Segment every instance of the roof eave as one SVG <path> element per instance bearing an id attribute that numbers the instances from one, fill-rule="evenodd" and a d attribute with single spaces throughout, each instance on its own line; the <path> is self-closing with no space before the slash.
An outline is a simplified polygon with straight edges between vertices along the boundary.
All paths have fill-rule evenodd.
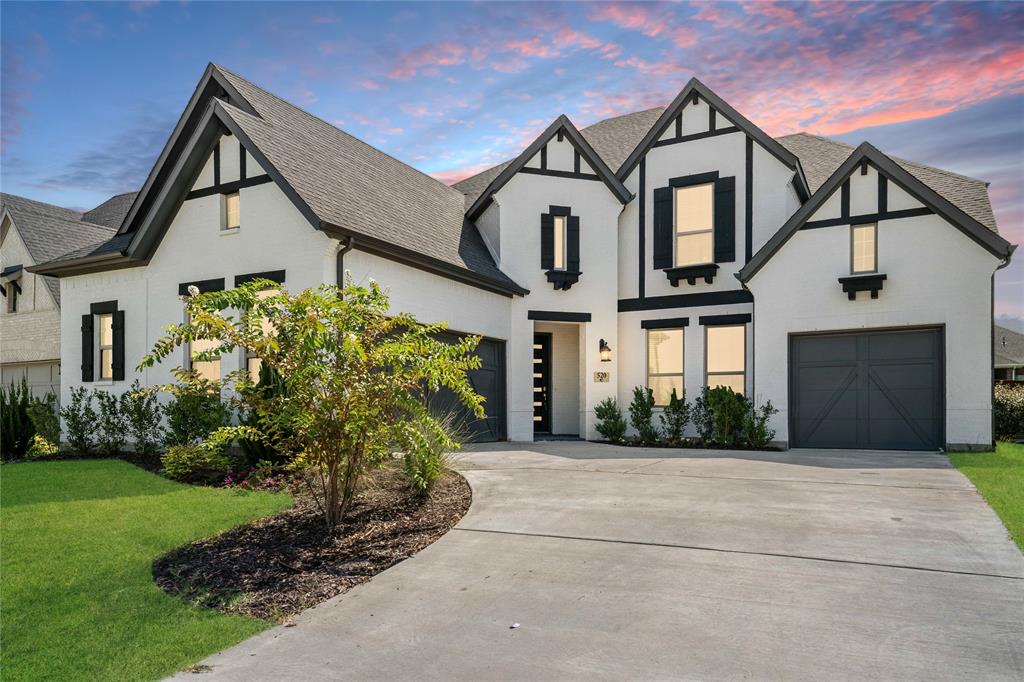
<path id="1" fill-rule="evenodd" d="M 53 261 L 32 266 L 26 267 L 27 271 L 40 275 L 52 276 L 57 278 L 145 265 L 145 261 L 130 258 L 122 251 L 114 251 L 109 253 L 99 254 L 93 254 L 73 259 Z"/>

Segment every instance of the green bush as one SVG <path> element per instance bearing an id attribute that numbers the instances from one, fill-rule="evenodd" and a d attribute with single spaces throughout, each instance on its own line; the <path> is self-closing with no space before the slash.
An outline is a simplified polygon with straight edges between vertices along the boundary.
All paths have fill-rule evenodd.
<path id="1" fill-rule="evenodd" d="M 164 408 L 167 419 L 167 445 L 189 445 L 203 441 L 212 433 L 230 422 L 230 409 L 217 394 L 197 393 L 185 393 L 179 395 Z"/>
<path id="2" fill-rule="evenodd" d="M 769 419 L 779 412 L 769 400 L 758 407 L 751 403 L 745 416 L 743 430 L 748 446 L 753 448 L 762 449 L 768 446 L 775 436 L 775 430 L 768 426 Z"/>
<path id="3" fill-rule="evenodd" d="M 124 394 L 121 406 L 128 433 L 133 443 L 133 449 L 135 453 L 145 456 L 153 455 L 158 451 L 164 440 L 164 430 L 161 423 L 162 419 L 162 409 L 154 393 L 143 391 L 137 379 L 128 392 Z"/>
<path id="4" fill-rule="evenodd" d="M 677 396 L 675 388 L 673 388 L 669 403 L 664 409 L 660 418 L 662 423 L 665 437 L 669 444 L 677 445 L 683 441 L 686 426 L 690 419 L 690 406 L 685 399 L 685 390 L 682 397 Z"/>
<path id="5" fill-rule="evenodd" d="M 64 421 L 65 431 L 65 446 L 76 454 L 90 454 L 96 446 L 95 433 L 97 415 L 92 406 L 92 395 L 88 389 L 81 387 L 71 390 L 71 403 L 61 409 L 61 415 Z"/>
<path id="6" fill-rule="evenodd" d="M 633 399 L 629 407 L 630 419 L 633 427 L 637 432 L 637 440 L 644 445 L 656 445 L 659 440 L 659 433 L 657 428 L 653 423 L 653 415 L 654 401 L 653 392 L 650 388 L 637 386 L 633 391 Z"/>
<path id="7" fill-rule="evenodd" d="M 718 386 L 707 390 L 707 403 L 712 414 L 713 432 L 712 440 L 717 444 L 732 447 L 739 445 L 743 436 L 744 419 L 749 410 L 749 401 L 742 395 L 725 386 Z"/>
<path id="8" fill-rule="evenodd" d="M 708 387 L 703 387 L 700 394 L 694 401 L 691 411 L 691 417 L 698 434 L 704 444 L 710 444 L 714 438 L 715 428 L 714 415 L 708 401 Z"/>
<path id="9" fill-rule="evenodd" d="M 37 433 L 45 439 L 49 444 L 58 444 L 60 440 L 60 414 L 57 396 L 53 392 L 49 392 L 41 399 L 33 397 L 28 407 L 28 412 Z"/>
<path id="10" fill-rule="evenodd" d="M 244 438 L 239 440 L 239 444 L 248 464 L 255 466 L 262 462 L 268 462 L 275 465 L 286 463 L 291 457 L 284 444 L 292 435 L 281 432 L 282 427 L 277 420 L 268 419 L 261 412 L 260 406 L 264 405 L 276 398 L 286 396 L 286 388 L 280 376 L 266 363 L 261 365 L 257 384 L 249 390 L 254 392 L 253 399 L 246 401 L 256 406 L 241 413 L 240 422 L 243 426 L 254 427 L 268 437 L 269 442 Z"/>
<path id="11" fill-rule="evenodd" d="M 627 429 L 627 424 L 622 412 L 615 399 L 609 397 L 598 403 L 595 408 L 595 415 L 598 420 L 595 429 L 607 440 L 612 443 L 622 443 Z"/>
<path id="12" fill-rule="evenodd" d="M 25 456 L 30 459 L 41 459 L 54 456 L 58 454 L 59 448 L 40 434 L 36 433 Z"/>
<path id="13" fill-rule="evenodd" d="M 468 434 L 465 427 L 461 425 L 458 415 L 452 411 L 430 419 L 419 419 L 414 421 L 414 428 L 403 431 L 402 440 L 398 445 L 403 451 L 404 472 L 413 491 L 418 494 L 426 494 L 434 484 L 450 466 L 449 445 L 463 442 Z"/>
<path id="14" fill-rule="evenodd" d="M 110 456 L 121 454 L 124 450 L 127 434 L 127 424 L 123 414 L 121 402 L 123 397 L 101 390 L 94 390 L 95 395 L 99 408 L 96 427 L 98 451 L 102 454 Z"/>
<path id="15" fill-rule="evenodd" d="M 999 440 L 1012 440 L 1019 437 L 1024 436 L 1024 384 L 1017 384 L 1004 383 L 995 385 L 994 398 L 995 426 L 995 438 Z"/>
<path id="16" fill-rule="evenodd" d="M 29 407 L 32 401 L 31 394 L 26 379 L 23 377 L 19 385 L 12 381 L 9 388 L 0 387 L 0 459 L 4 460 L 15 459 L 24 457 L 29 448 L 36 433 L 29 411 Z"/>
<path id="17" fill-rule="evenodd" d="M 169 478 L 188 483 L 195 483 L 206 484 L 223 482 L 232 467 L 232 462 L 221 450 L 193 444 L 171 446 L 161 459 L 162 465 L 162 473 Z"/>

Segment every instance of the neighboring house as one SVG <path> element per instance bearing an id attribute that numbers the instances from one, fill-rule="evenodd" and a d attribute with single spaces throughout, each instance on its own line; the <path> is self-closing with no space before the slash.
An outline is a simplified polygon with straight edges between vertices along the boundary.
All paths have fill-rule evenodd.
<path id="1" fill-rule="evenodd" d="M 0 380 L 4 386 L 26 378 L 34 394 L 41 397 L 49 392 L 60 394 L 60 288 L 57 279 L 26 272 L 29 266 L 54 260 L 70 250 L 107 241 L 116 231 L 134 197 L 134 193 L 115 196 L 94 209 L 84 213 L 4 193 L 0 197 L 0 295 L 4 296 L 0 310 Z"/>
<path id="2" fill-rule="evenodd" d="M 997 234 L 984 182 L 888 157 L 867 144 L 855 148 L 803 133 L 774 140 L 695 79 L 668 106 L 609 119 L 579 131 L 566 116 L 559 117 L 517 157 L 450 188 L 218 66 L 210 65 L 115 237 L 33 269 L 61 280 L 63 392 L 85 384 L 122 392 L 135 377 L 133 369 L 168 323 L 183 320 L 181 296 L 191 285 L 214 291 L 262 274 L 293 291 L 341 280 L 347 270 L 357 283 L 373 278 L 390 288 L 393 307 L 430 322 L 445 320 L 455 332 L 482 336 L 483 367 L 471 379 L 487 400 L 488 419 L 477 424 L 478 438 L 524 440 L 562 434 L 596 439 L 594 406 L 606 397 L 628 406 L 634 386 L 649 385 L 662 405 L 675 387 L 693 400 L 704 386 L 726 385 L 781 409 L 772 423 L 779 442 L 793 446 L 929 449 L 991 446 L 991 288 L 994 271 L 1007 262 L 1014 248 Z M 246 365 L 240 352 L 196 369 L 218 375 Z M 143 384 L 169 382 L 172 363 L 143 371 Z"/>
<path id="3" fill-rule="evenodd" d="M 1024 382 L 1024 334 L 997 325 L 994 327 L 993 346 L 995 379 L 999 381 Z"/>

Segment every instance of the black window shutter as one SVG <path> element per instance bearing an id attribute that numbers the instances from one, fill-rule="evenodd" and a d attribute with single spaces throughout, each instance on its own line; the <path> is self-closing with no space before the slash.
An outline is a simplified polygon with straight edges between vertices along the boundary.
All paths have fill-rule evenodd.
<path id="1" fill-rule="evenodd" d="M 580 237 L 579 216 L 569 216 L 567 219 L 567 260 L 566 269 L 570 272 L 580 272 Z"/>
<path id="2" fill-rule="evenodd" d="M 82 361 L 81 365 L 83 382 L 92 382 L 94 375 L 94 333 L 93 318 L 92 314 L 84 314 L 82 318 L 81 332 L 82 336 Z"/>
<path id="3" fill-rule="evenodd" d="M 124 310 L 118 310 L 113 313 L 112 323 L 113 341 L 112 353 L 113 351 L 112 366 L 113 380 L 117 381 L 125 379 L 125 352 L 124 347 L 125 343 L 124 316 Z"/>
<path id="4" fill-rule="evenodd" d="M 554 220 L 552 214 L 542 214 L 541 219 L 541 268 L 545 270 L 550 270 L 554 268 Z"/>
<path id="5" fill-rule="evenodd" d="M 653 252 L 653 265 L 655 269 L 665 269 L 673 267 L 673 196 L 671 187 L 664 187 L 654 189 Z"/>
<path id="6" fill-rule="evenodd" d="M 714 215 L 714 259 L 715 263 L 735 262 L 735 177 L 729 177 L 716 179 L 715 184 Z"/>

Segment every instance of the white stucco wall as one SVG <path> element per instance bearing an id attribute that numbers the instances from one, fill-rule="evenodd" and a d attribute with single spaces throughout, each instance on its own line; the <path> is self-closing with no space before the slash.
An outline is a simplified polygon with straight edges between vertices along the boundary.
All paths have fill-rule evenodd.
<path id="1" fill-rule="evenodd" d="M 183 362 L 184 350 L 155 368 L 136 373 L 135 368 L 169 324 L 183 321 L 183 305 L 178 295 L 178 283 L 224 277 L 226 287 L 232 287 L 235 275 L 285 269 L 284 289 L 297 291 L 335 280 L 337 243 L 312 227 L 273 182 L 240 189 L 241 228 L 234 231 L 221 231 L 221 198 L 219 194 L 184 201 L 148 266 L 61 278 L 62 399 L 66 400 L 72 388 L 81 385 L 81 316 L 89 312 L 90 303 L 116 299 L 119 309 L 125 311 L 125 380 L 114 382 L 88 381 L 87 386 L 121 393 L 138 377 L 145 386 L 172 381 L 170 370 Z M 221 358 L 222 374 L 239 368 L 243 361 L 240 353 Z M 229 155 L 238 158 L 237 142 L 231 136 L 222 139 L 222 163 Z M 222 183 L 237 179 L 237 162 L 233 177 L 229 165 L 222 165 Z M 247 163 L 247 175 L 252 176 L 262 172 L 252 158 Z M 194 188 L 207 186 L 202 174 Z"/>
<path id="2" fill-rule="evenodd" d="M 593 411 L 595 405 L 606 397 L 616 395 L 616 363 L 620 353 L 617 337 L 617 264 L 618 216 L 623 206 L 601 181 L 562 178 L 520 173 L 510 180 L 494 197 L 500 208 L 502 269 L 515 281 L 530 290 L 529 296 L 511 300 L 510 336 L 507 351 L 509 397 L 509 435 L 512 440 L 533 440 L 532 350 L 534 322 L 527 317 L 530 310 L 589 313 L 592 321 L 579 324 L 581 386 L 580 409 L 584 414 L 582 436 L 596 439 Z M 572 214 L 580 218 L 580 280 L 567 291 L 555 291 L 540 265 L 540 218 L 553 205 L 572 207 Z M 613 362 L 600 362 L 599 341 L 603 338 L 613 348 Z M 610 372 L 611 380 L 605 384 L 593 381 L 595 371 Z"/>
<path id="3" fill-rule="evenodd" d="M 758 396 L 771 400 L 780 411 L 773 423 L 779 441 L 788 441 L 788 361 L 789 333 L 942 325 L 945 330 L 945 361 L 946 441 L 951 444 L 982 445 L 991 444 L 991 277 L 999 261 L 937 215 L 882 221 L 878 227 L 878 268 L 889 277 L 876 300 L 863 291 L 851 302 L 836 279 L 849 274 L 849 225 L 798 231 L 748 283 L 755 296 L 755 390 Z M 870 206 L 870 198 L 858 195 L 858 185 L 851 184 L 851 206 Z M 863 185 L 870 194 L 875 186 L 866 181 Z"/>

